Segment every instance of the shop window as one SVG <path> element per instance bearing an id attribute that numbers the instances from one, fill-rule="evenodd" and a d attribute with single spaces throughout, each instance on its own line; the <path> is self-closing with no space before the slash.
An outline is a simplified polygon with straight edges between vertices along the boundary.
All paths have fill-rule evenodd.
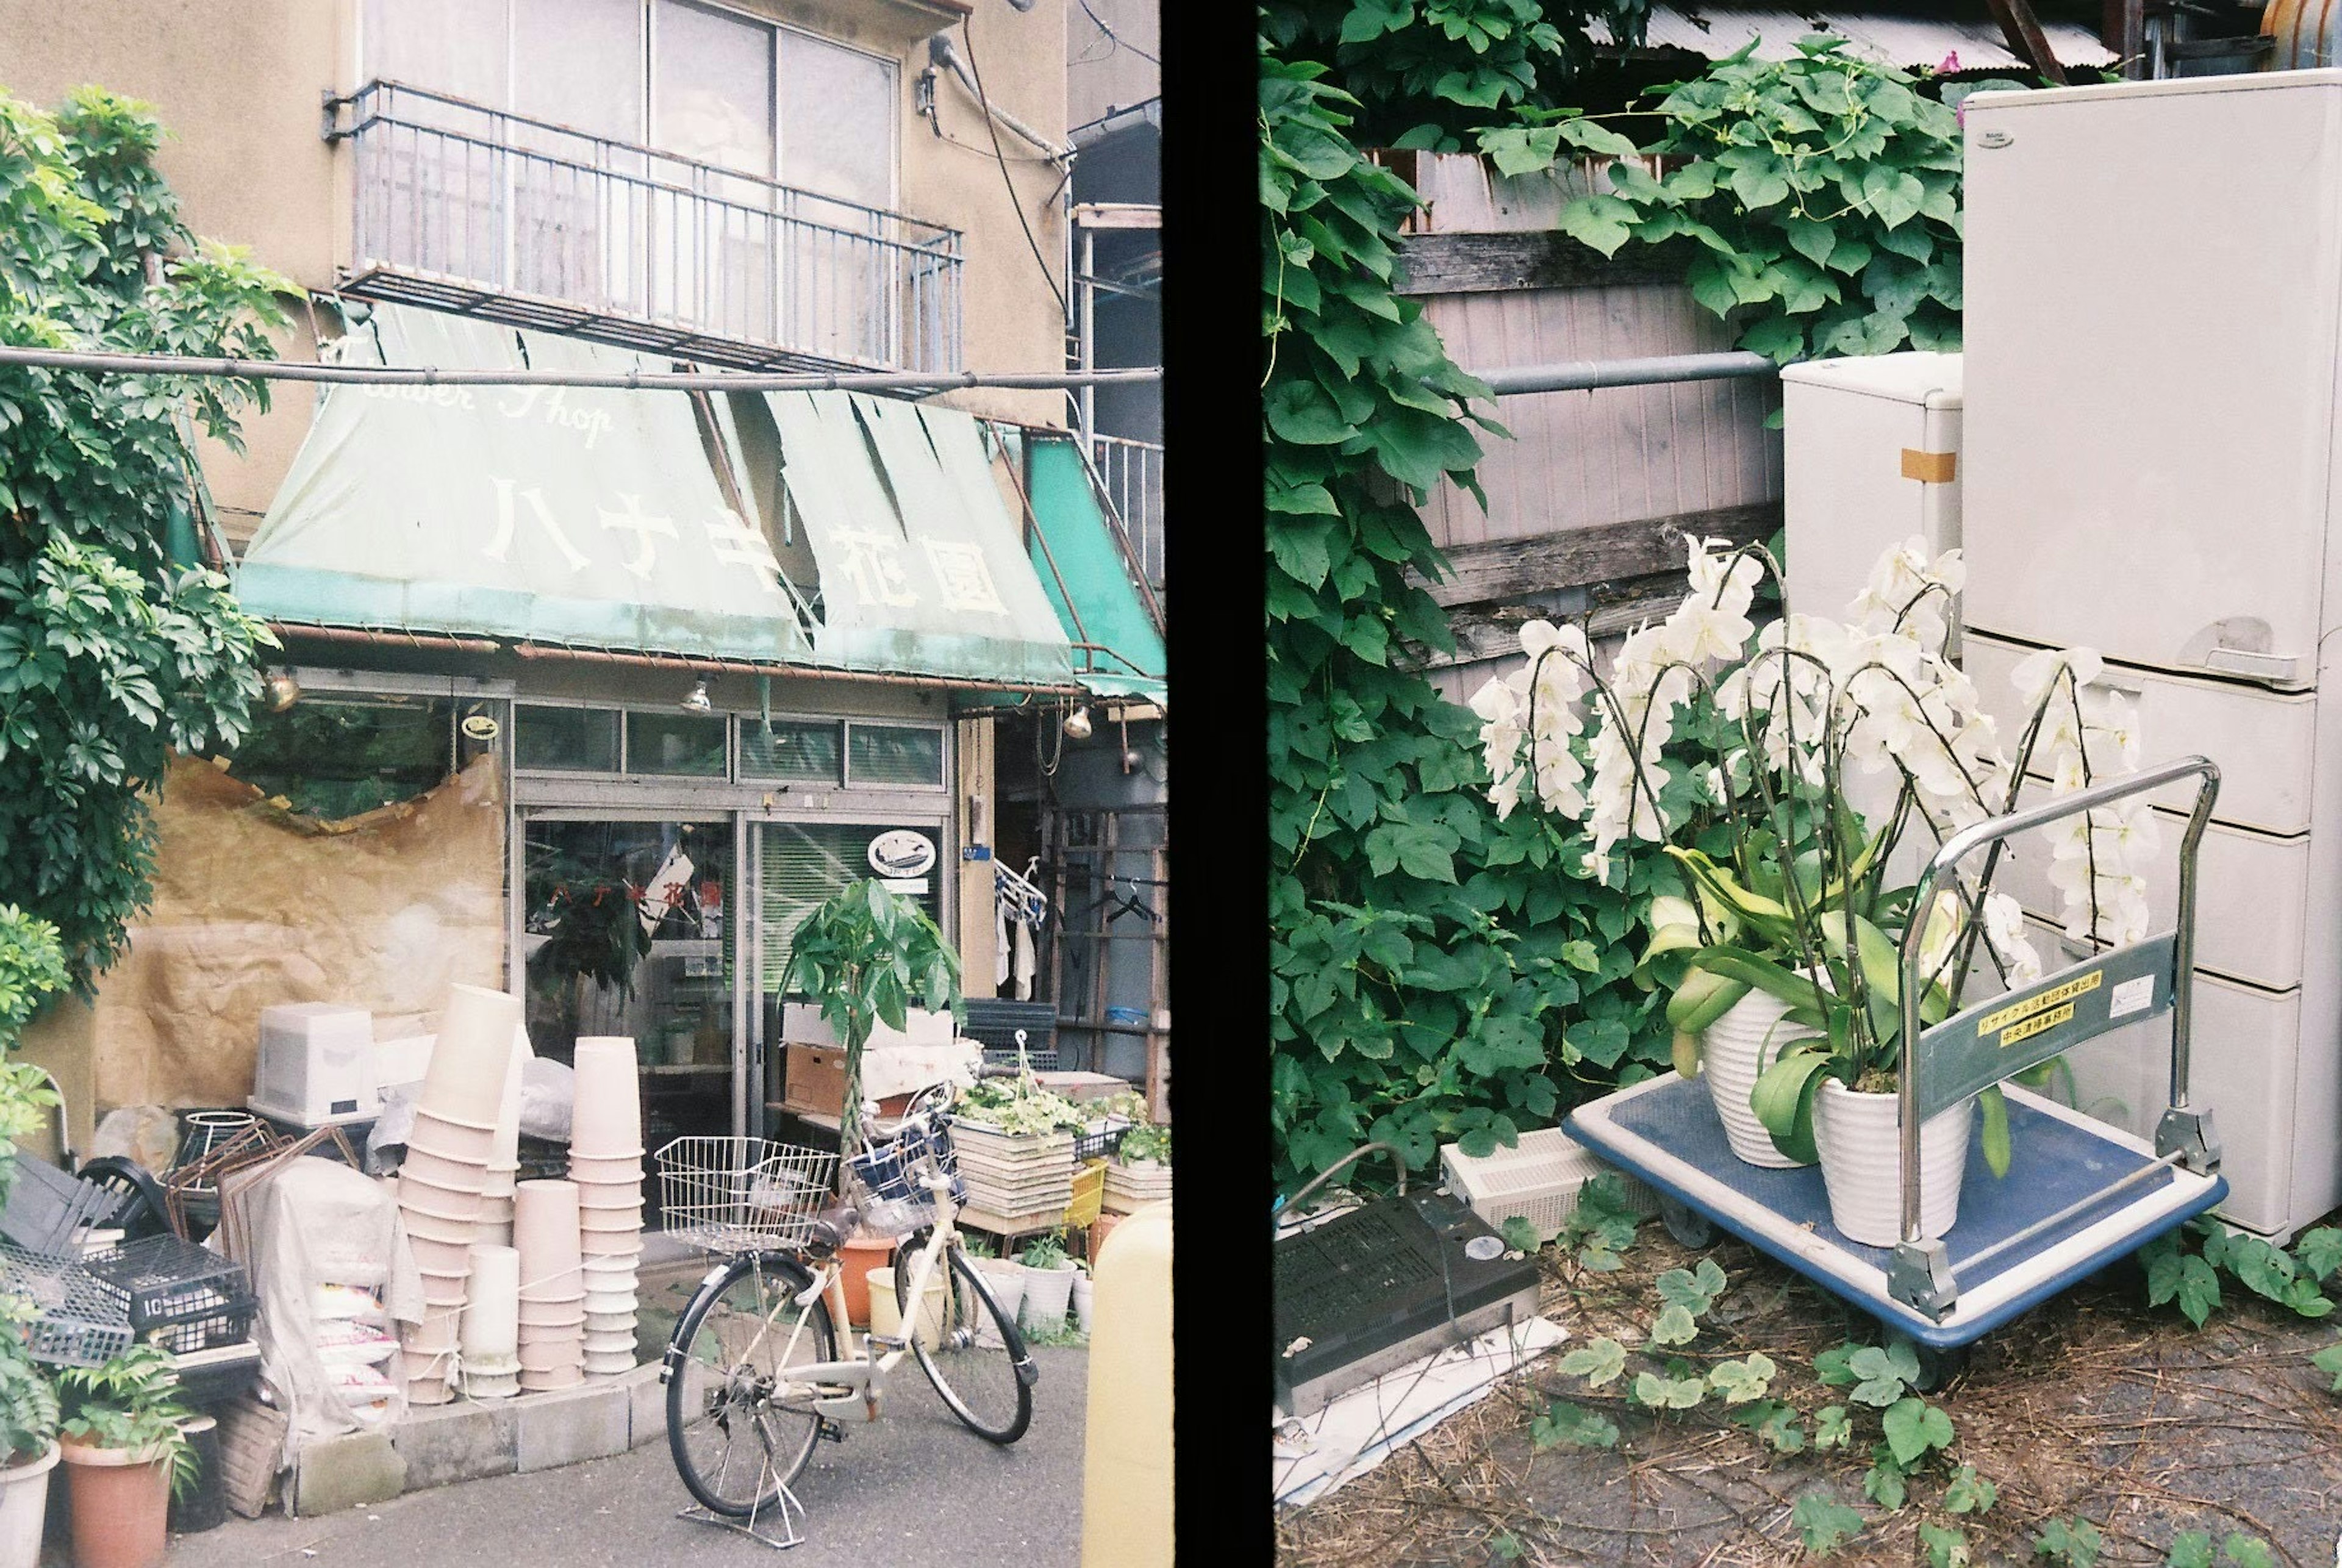
<path id="1" fill-rule="evenodd" d="M 229 772 L 304 814 L 331 820 L 354 816 L 379 806 L 424 794 L 450 775 L 455 755 L 457 704 L 446 699 L 386 695 L 345 698 L 306 696 L 282 714 L 256 714 L 253 729 L 231 757 Z"/>
<path id="2" fill-rule="evenodd" d="M 618 773 L 620 766 L 620 714 L 614 710 L 523 704 L 517 708 L 515 765 L 521 770 L 606 773 Z"/>
<path id="3" fill-rule="evenodd" d="M 876 825 L 768 823 L 760 827 L 762 988 L 768 995 L 780 994 L 795 930 L 816 907 L 847 885 L 876 874 L 869 862 L 869 846 L 887 827 Z M 900 890 L 932 918 L 941 922 L 936 891 L 943 883 L 940 865 L 920 877 L 900 879 Z M 936 841 L 939 831 L 930 824 L 914 829 Z"/>
<path id="4" fill-rule="evenodd" d="M 848 783 L 854 786 L 904 785 L 939 788 L 944 786 L 942 731 L 933 728 L 854 723 L 848 725 Z"/>
<path id="5" fill-rule="evenodd" d="M 626 715 L 626 769 L 627 773 L 723 778 L 728 774 L 727 724 L 722 716 L 630 711 Z"/>
<path id="6" fill-rule="evenodd" d="M 741 775 L 746 779 L 837 784 L 841 783 L 840 725 L 837 722 L 816 723 L 776 721 L 768 727 L 759 719 L 743 718 L 740 724 Z"/>

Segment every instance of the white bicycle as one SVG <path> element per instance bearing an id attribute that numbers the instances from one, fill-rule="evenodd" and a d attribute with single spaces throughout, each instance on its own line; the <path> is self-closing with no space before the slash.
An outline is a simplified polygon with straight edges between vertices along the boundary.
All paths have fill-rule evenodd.
<path id="1" fill-rule="evenodd" d="M 849 1208 L 827 1206 L 837 1155 L 756 1138 L 678 1138 L 659 1152 L 669 1231 L 724 1257 L 706 1276 L 676 1325 L 663 1364 L 671 1456 L 690 1494 L 716 1516 L 749 1521 L 783 1500 L 823 1437 L 842 1441 L 841 1416 L 877 1420 L 888 1378 L 906 1355 L 915 1357 L 940 1398 L 971 1431 L 996 1445 L 1016 1443 L 1029 1428 L 1037 1369 L 1012 1317 L 998 1305 L 966 1254 L 956 1224 L 959 1193 L 945 1111 L 952 1088 L 943 1084 L 918 1096 L 891 1138 L 866 1142 L 846 1168 Z M 841 1246 L 857 1217 L 866 1233 L 903 1236 L 894 1264 L 900 1331 L 857 1337 L 846 1318 Z M 930 1282 L 941 1278 L 947 1285 L 930 1300 Z"/>

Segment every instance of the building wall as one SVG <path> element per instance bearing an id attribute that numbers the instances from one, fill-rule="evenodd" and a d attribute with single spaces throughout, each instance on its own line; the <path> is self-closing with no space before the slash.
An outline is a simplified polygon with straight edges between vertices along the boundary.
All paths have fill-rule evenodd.
<path id="1" fill-rule="evenodd" d="M 1085 125 L 1118 109 L 1129 108 L 1160 94 L 1160 66 L 1150 55 L 1160 57 L 1160 4 L 1156 0 L 1068 0 L 1064 8 L 1069 125 Z"/>

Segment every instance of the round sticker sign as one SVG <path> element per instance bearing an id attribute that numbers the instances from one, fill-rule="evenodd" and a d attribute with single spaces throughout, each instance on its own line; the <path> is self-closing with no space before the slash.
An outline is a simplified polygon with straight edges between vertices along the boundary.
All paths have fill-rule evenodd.
<path id="1" fill-rule="evenodd" d="M 915 830 L 898 829 L 881 834 L 868 845 L 867 859 L 871 869 L 884 878 L 913 878 L 926 875 L 937 860 L 937 849 L 932 838 Z"/>

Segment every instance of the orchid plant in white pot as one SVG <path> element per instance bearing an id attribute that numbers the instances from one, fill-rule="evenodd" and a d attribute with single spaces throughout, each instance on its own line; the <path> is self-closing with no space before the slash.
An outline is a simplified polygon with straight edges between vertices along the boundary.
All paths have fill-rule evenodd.
<path id="1" fill-rule="evenodd" d="M 1528 801 L 1584 830 L 1587 869 L 1608 876 L 1620 842 L 1660 843 L 1684 875 L 1683 896 L 1653 899 L 1643 970 L 1670 986 L 1678 1070 L 1696 1072 L 1705 1045 L 1710 1086 L 1736 1153 L 1756 1164 L 1822 1164 L 1841 1231 L 1871 1241 L 1877 1227 L 1839 1195 L 1879 1197 L 1890 1216 L 1900 1207 L 1897 1172 L 1833 1180 L 1831 1149 L 1877 1142 L 1850 1130 L 1883 1107 L 1890 1152 L 1904 1016 L 1898 946 L 1915 917 L 1922 920 L 1921 1027 L 1948 1016 L 1979 954 L 2013 986 L 2041 974 L 2017 900 L 1990 887 L 1994 860 L 1960 869 L 1922 917 L 1888 874 L 1907 844 L 1928 852 L 1956 832 L 2013 808 L 2018 777 L 2037 764 L 2059 794 L 2138 763 L 2135 714 L 2120 696 L 2087 691 L 2100 664 L 2087 650 L 2041 652 L 2017 666 L 2015 682 L 2032 712 L 2012 764 L 1971 680 L 1946 655 L 1949 609 L 1964 578 L 1957 551 L 1931 558 L 1917 539 L 1886 553 L 1842 622 L 1790 613 L 1758 628 L 1749 615 L 1771 557 L 1759 547 L 1690 541 L 1688 594 L 1665 620 L 1627 635 L 1602 674 L 1581 628 L 1531 622 L 1521 633 L 1527 665 L 1483 687 L 1473 699 L 1500 815 Z M 2052 835 L 2053 871 L 2069 935 L 2132 942 L 2147 924 L 2142 859 L 2154 851 L 2152 817 L 2145 804 L 2092 813 Z M 1951 1224 L 1974 1100 L 1943 1114 L 1921 1133 L 1930 1234 Z M 1987 1164 L 2001 1174 L 2009 1159 L 2005 1106 L 1996 1088 L 1983 1094 Z"/>

